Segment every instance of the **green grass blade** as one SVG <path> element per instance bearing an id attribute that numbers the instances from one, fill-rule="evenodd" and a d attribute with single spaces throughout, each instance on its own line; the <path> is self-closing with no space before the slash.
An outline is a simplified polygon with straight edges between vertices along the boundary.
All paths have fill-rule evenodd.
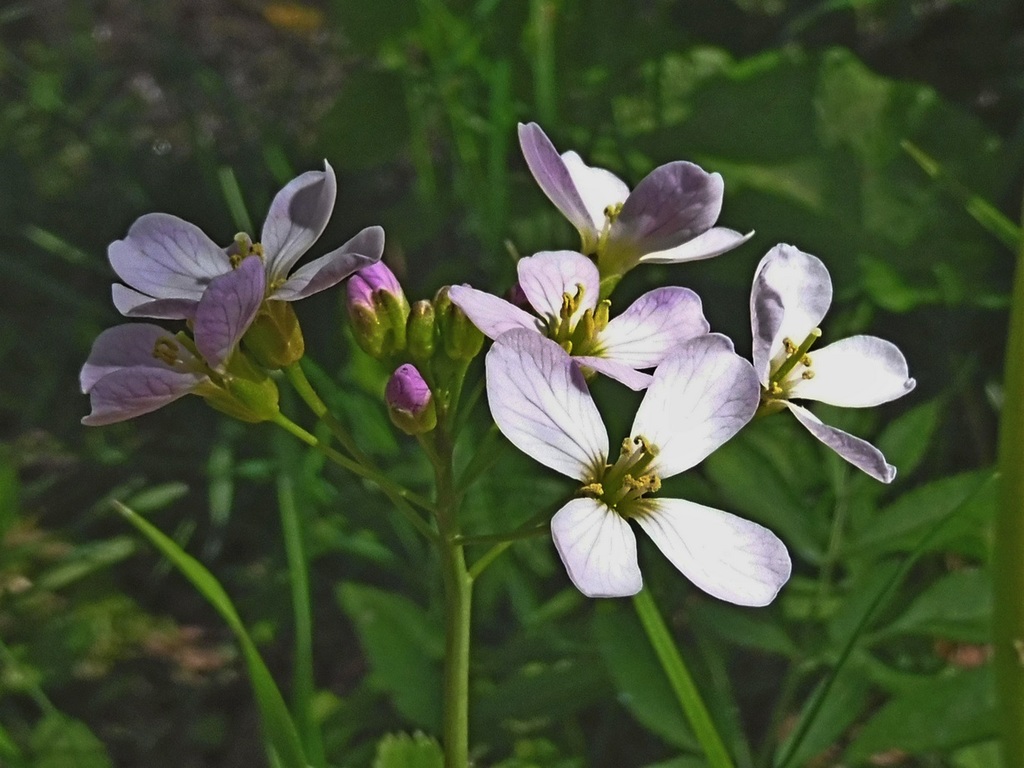
<path id="1" fill-rule="evenodd" d="M 705 753 L 710 768 L 734 768 L 734 764 L 666 625 L 649 590 L 645 588 L 633 597 L 635 608 L 650 642 L 693 730 Z"/>
<path id="2" fill-rule="evenodd" d="M 947 173 L 936 160 L 907 139 L 900 143 L 904 150 L 922 169 L 930 177 L 936 181 L 959 202 L 963 205 L 966 211 L 987 231 L 1016 253 L 1021 237 L 1021 229 L 986 200 L 963 185 Z"/>
<path id="3" fill-rule="evenodd" d="M 211 573 L 198 561 L 183 550 L 171 539 L 124 504 L 114 500 L 113 506 L 123 516 L 159 550 L 190 582 L 213 607 L 229 626 L 239 643 L 248 669 L 254 693 L 260 710 L 269 747 L 284 768 L 307 768 L 307 763 L 299 736 L 283 698 L 270 673 L 225 590 Z"/>

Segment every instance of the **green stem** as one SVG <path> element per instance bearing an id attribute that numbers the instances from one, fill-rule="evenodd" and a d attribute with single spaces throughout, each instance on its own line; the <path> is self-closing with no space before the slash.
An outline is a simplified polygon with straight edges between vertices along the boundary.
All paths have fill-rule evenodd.
<path id="1" fill-rule="evenodd" d="M 53 715 L 58 711 L 42 689 L 32 678 L 30 674 L 24 675 L 20 674 L 20 663 L 13 653 L 4 642 L 0 639 L 0 661 L 10 668 L 11 677 L 16 679 L 25 686 L 26 693 L 30 696 L 42 712 L 47 715 Z"/>
<path id="2" fill-rule="evenodd" d="M 994 592 L 993 625 L 995 675 L 1002 719 L 1004 765 L 1024 765 L 1024 600 L 1024 568 L 1020 565 L 1024 551 L 1024 237 L 1020 243 L 1012 296 L 1005 366 L 1004 395 L 1000 424 L 998 466 L 1000 477 L 1000 499 L 996 515 L 993 558 L 993 588 Z"/>
<path id="3" fill-rule="evenodd" d="M 326 424 L 332 434 L 351 456 L 365 466 L 369 464 L 368 457 L 363 453 L 342 423 L 335 418 L 313 387 L 299 363 L 295 363 L 283 369 L 286 376 L 296 392 L 318 418 Z"/>
<path id="4" fill-rule="evenodd" d="M 274 419 L 274 423 L 281 427 L 304 443 L 319 450 L 335 463 L 352 473 L 376 483 L 409 522 L 430 541 L 437 541 L 437 535 L 423 518 L 412 507 L 412 503 L 429 512 L 434 512 L 434 504 L 415 493 L 393 482 L 386 476 L 355 462 L 322 442 L 317 437 L 293 422 L 279 412 Z"/>
<path id="5" fill-rule="evenodd" d="M 321 768 L 327 764 L 320 731 L 313 715 L 312 702 L 315 689 L 313 669 L 313 622 L 310 589 L 308 561 L 303 538 L 303 524 L 296 504 L 294 483 L 291 468 L 286 466 L 278 473 L 277 492 L 291 591 L 295 630 L 295 642 L 293 704 L 298 728 L 302 736 L 306 754 L 312 765 Z M 286 460 L 281 450 L 282 458 Z"/>
<path id="6" fill-rule="evenodd" d="M 437 493 L 436 517 L 440 534 L 439 545 L 445 600 L 445 642 L 443 727 L 445 768 L 468 768 L 469 675 L 472 578 L 466 566 L 464 548 L 460 541 L 457 504 L 458 500 L 453 481 L 452 448 L 446 436 L 443 423 L 430 435 L 422 436 L 421 442 L 434 464 Z"/>
<path id="7" fill-rule="evenodd" d="M 696 736 L 704 751 L 711 768 L 734 768 L 734 764 L 724 743 L 716 728 L 695 684 L 682 658 L 649 590 L 645 588 L 633 597 L 634 606 L 649 640 L 657 655 L 664 671 Z"/>

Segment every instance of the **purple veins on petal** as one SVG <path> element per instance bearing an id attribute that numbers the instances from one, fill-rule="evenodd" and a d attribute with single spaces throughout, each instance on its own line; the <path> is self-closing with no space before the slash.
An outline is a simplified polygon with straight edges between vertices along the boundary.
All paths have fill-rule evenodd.
<path id="1" fill-rule="evenodd" d="M 262 262 L 257 256 L 248 256 L 236 269 L 211 281 L 196 310 L 194 332 L 196 346 L 200 354 L 211 368 L 221 369 L 254 319 L 264 298 L 265 284 L 265 274 Z"/>
<path id="2" fill-rule="evenodd" d="M 325 171 L 308 171 L 293 179 L 276 194 L 262 228 L 261 240 L 267 259 L 267 271 L 272 283 L 284 278 L 298 259 L 317 241 L 325 228 L 333 210 L 337 192 L 336 177 L 330 165 L 325 162 Z"/>
<path id="3" fill-rule="evenodd" d="M 384 245 L 384 230 L 378 226 L 372 226 L 364 229 L 337 249 L 304 265 L 298 269 L 273 293 L 272 298 L 287 301 L 299 300 L 332 287 L 357 272 L 369 269 L 372 265 L 380 263 Z"/>

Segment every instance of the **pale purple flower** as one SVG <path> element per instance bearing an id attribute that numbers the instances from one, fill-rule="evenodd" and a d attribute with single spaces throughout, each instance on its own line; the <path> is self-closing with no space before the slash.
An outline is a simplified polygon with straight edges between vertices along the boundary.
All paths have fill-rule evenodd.
<path id="1" fill-rule="evenodd" d="M 587 166 L 576 152 L 570 151 L 560 155 L 537 123 L 519 124 L 520 144 L 529 169 L 540 187 L 551 201 L 580 233 L 583 254 L 595 254 L 603 277 L 622 275 L 638 263 L 674 263 L 715 257 L 736 247 L 752 236 L 714 225 L 721 211 L 724 185 L 720 174 L 706 172 L 694 163 L 678 161 L 659 166 L 638 183 L 632 192 L 622 180 L 606 169 Z"/>
<path id="2" fill-rule="evenodd" d="M 608 597 L 633 595 L 642 588 L 635 536 L 629 520 L 635 521 L 676 568 L 706 593 L 739 605 L 758 606 L 770 603 L 790 575 L 791 563 L 784 544 L 767 528 L 720 510 L 680 499 L 654 498 L 662 480 L 692 468 L 734 435 L 751 419 L 758 405 L 760 387 L 751 365 L 734 353 L 731 341 L 712 333 L 688 341 L 657 368 L 617 461 L 610 463 L 607 431 L 578 369 L 558 344 L 526 330 L 511 330 L 498 339 L 486 356 L 487 394 L 492 416 L 500 429 L 513 444 L 539 462 L 582 483 L 579 493 L 553 516 L 551 527 L 554 544 L 575 586 L 588 597 Z"/>
<path id="3" fill-rule="evenodd" d="M 871 336 L 859 335 L 837 341 L 819 349 L 811 349 L 821 334 L 818 326 L 832 302 L 832 285 L 828 271 L 822 261 L 790 245 L 780 244 L 768 252 L 757 267 L 751 297 L 751 315 L 753 338 L 753 363 L 761 385 L 764 407 L 769 410 L 788 408 L 800 423 L 815 437 L 847 461 L 883 483 L 893 481 L 897 471 L 875 446 L 825 423 L 791 400 L 815 400 L 844 407 L 868 407 L 891 401 L 908 393 L 916 386 L 903 355 L 893 343 Z"/>
<path id="4" fill-rule="evenodd" d="M 91 413 L 81 421 L 92 426 L 110 424 L 150 412 L 200 388 L 223 374 L 241 338 L 257 313 L 265 293 L 265 273 L 261 261 L 253 255 L 242 261 L 237 268 L 212 279 L 199 300 L 193 314 L 194 341 L 172 333 L 159 326 L 146 323 L 120 325 L 106 330 L 97 337 L 80 375 L 81 390 L 90 395 Z"/>
<path id="5" fill-rule="evenodd" d="M 451 299 L 485 335 L 494 340 L 507 331 L 518 327 L 549 336 L 567 350 L 577 364 L 603 373 L 636 390 L 643 389 L 650 383 L 651 376 L 638 370 L 655 367 L 685 341 L 708 332 L 709 326 L 703 315 L 700 299 L 692 290 L 679 287 L 662 287 L 642 295 L 620 315 L 609 320 L 609 301 L 599 300 L 600 278 L 597 268 L 589 258 L 573 251 L 549 251 L 520 259 L 517 265 L 519 286 L 536 316 L 499 297 L 465 286 L 452 286 L 449 292 Z"/>
<path id="6" fill-rule="evenodd" d="M 265 265 L 266 298 L 292 302 L 332 287 L 358 269 L 381 259 L 384 237 L 381 227 L 368 227 L 340 247 L 292 272 L 293 266 L 320 237 L 333 210 L 337 189 L 334 171 L 326 162 L 324 171 L 309 171 L 293 179 L 275 196 L 262 229 L 261 243 L 252 243 L 248 235 L 238 235 L 232 245 L 223 249 L 194 225 L 168 213 L 145 214 L 133 223 L 126 238 L 110 244 L 107 255 L 115 272 L 128 285 L 114 284 L 112 290 L 114 304 L 124 316 L 190 320 L 203 293 L 212 280 L 230 271 L 249 254 L 257 254 Z"/>

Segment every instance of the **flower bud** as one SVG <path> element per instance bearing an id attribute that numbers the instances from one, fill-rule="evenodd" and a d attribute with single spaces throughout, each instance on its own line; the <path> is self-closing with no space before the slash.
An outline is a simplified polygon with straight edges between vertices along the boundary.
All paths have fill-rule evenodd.
<path id="1" fill-rule="evenodd" d="M 259 364 L 268 369 L 277 369 L 289 366 L 301 359 L 304 353 L 304 340 L 299 322 L 290 302 L 272 300 L 264 302 L 260 311 L 244 337 L 244 344 Z"/>
<path id="2" fill-rule="evenodd" d="M 413 361 L 420 365 L 426 365 L 434 355 L 436 327 L 434 306 L 429 300 L 421 300 L 413 303 L 407 324 L 406 335 L 408 352 Z"/>
<path id="3" fill-rule="evenodd" d="M 348 308 L 357 341 L 362 349 L 375 358 L 384 358 L 404 351 L 406 343 L 406 322 L 410 312 L 410 307 L 401 286 L 392 271 L 381 261 L 356 272 L 347 282 Z"/>
<path id="4" fill-rule="evenodd" d="M 417 368 L 411 364 L 403 364 L 396 369 L 387 383 L 385 390 L 385 399 L 392 422 L 406 434 L 414 435 L 426 433 L 434 429 L 437 423 L 436 411 L 431 390 Z"/>
<path id="5" fill-rule="evenodd" d="M 467 362 L 475 357 L 481 350 L 484 336 L 469 319 L 461 309 L 451 302 L 447 287 L 443 287 L 435 297 L 434 304 L 440 336 L 446 356 L 455 361 Z"/>

